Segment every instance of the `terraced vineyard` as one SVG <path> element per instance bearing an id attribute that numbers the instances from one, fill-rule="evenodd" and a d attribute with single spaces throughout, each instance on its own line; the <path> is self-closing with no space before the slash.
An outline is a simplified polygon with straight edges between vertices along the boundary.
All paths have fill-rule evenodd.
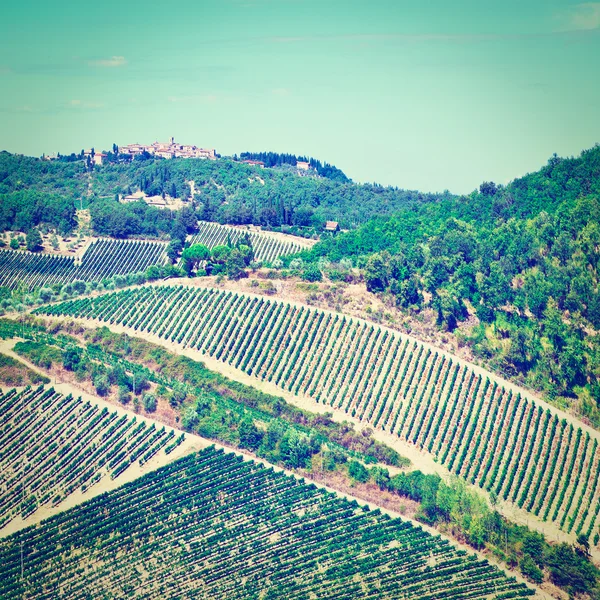
<path id="1" fill-rule="evenodd" d="M 513 393 L 446 355 L 395 332 L 346 316 L 245 294 L 186 287 L 144 287 L 37 309 L 39 314 L 68 315 L 124 325 L 141 334 L 149 334 L 190 347 L 294 393 L 303 394 L 393 434 L 438 457 L 450 471 L 545 520 L 551 521 L 565 531 L 591 536 L 598 531 L 600 507 L 600 455 L 598 439 L 538 406 L 533 400 Z"/>
<path id="2" fill-rule="evenodd" d="M 182 441 L 181 436 L 176 437 L 175 432 L 147 424 L 98 406 L 82 399 L 59 394 L 52 388 L 42 387 L 32 390 L 28 388 L 19 393 L 13 390 L 0 397 L 0 529 L 18 515 L 25 518 L 44 505 L 56 505 L 75 490 L 85 490 L 107 475 L 114 479 L 135 462 L 141 465 L 147 462 L 161 450 L 169 453 Z"/>
<path id="3" fill-rule="evenodd" d="M 69 257 L 30 253 L 23 251 L 0 250 L 0 286 L 14 289 L 23 281 L 29 289 L 56 284 L 63 284 L 75 281 L 99 281 L 105 278 L 144 271 L 151 265 L 162 265 L 166 263 L 166 244 L 160 242 L 136 241 L 97 240 L 90 244 L 78 263 L 74 257 Z"/>
<path id="4" fill-rule="evenodd" d="M 190 238 L 190 243 L 202 244 L 211 249 L 219 245 L 225 245 L 229 240 L 233 245 L 243 234 L 248 233 L 251 240 L 256 261 L 272 261 L 281 256 L 298 252 L 306 248 L 295 242 L 277 238 L 276 237 L 265 233 L 251 232 L 246 232 L 238 228 L 234 227 L 226 226 L 210 222 L 199 222 L 199 232 Z"/>
<path id="5" fill-rule="evenodd" d="M 359 508 L 357 504 L 235 456 L 209 448 L 197 454 L 190 455 L 54 518 L 0 541 L 0 596 L 6 600 L 20 598 L 188 598 L 251 599 L 301 598 L 360 599 L 372 598 L 409 599 L 502 599 L 524 597 L 535 593 L 493 566 L 404 521 Z"/>

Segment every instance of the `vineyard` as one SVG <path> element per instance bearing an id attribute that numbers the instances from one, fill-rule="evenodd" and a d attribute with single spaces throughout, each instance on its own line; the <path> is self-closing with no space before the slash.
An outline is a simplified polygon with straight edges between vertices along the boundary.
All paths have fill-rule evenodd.
<path id="1" fill-rule="evenodd" d="M 160 242 L 136 241 L 97 240 L 90 244 L 79 262 L 73 257 L 67 257 L 8 250 L 0 250 L 0 287 L 14 289 L 22 282 L 30 289 L 57 284 L 61 285 L 75 281 L 96 281 L 115 276 L 145 271 L 150 265 L 162 265 L 166 263 L 166 245 Z"/>
<path id="2" fill-rule="evenodd" d="M 19 393 L 14 390 L 0 396 L 0 529 L 17 516 L 25 518 L 43 505 L 57 505 L 67 496 L 77 490 L 85 491 L 105 476 L 115 479 L 136 461 L 141 467 L 161 450 L 170 453 L 183 440 L 173 432 L 128 417 L 71 396 L 63 396 L 52 389 L 41 386 L 34 390 L 27 388 Z"/>
<path id="3" fill-rule="evenodd" d="M 75 316 L 126 326 L 141 334 L 150 334 L 194 349 L 295 394 L 301 394 L 393 434 L 436 456 L 450 471 L 566 531 L 591 537 L 598 532 L 600 505 L 600 455 L 598 439 L 519 394 L 515 394 L 440 351 L 425 346 L 402 335 L 355 318 L 245 294 L 177 286 L 139 288 L 37 309 L 39 314 Z"/>
<path id="4" fill-rule="evenodd" d="M 387 598 L 431 600 L 436 599 L 505 599 L 529 596 L 535 593 L 493 566 L 406 522 L 369 510 L 279 472 L 243 460 L 238 456 L 209 448 L 197 454 L 190 455 L 78 507 L 0 541 L 0 596 L 6 600 L 20 598 L 212 598 L 325 598 L 338 599 Z"/>
<path id="5" fill-rule="evenodd" d="M 246 232 L 239 228 L 226 226 L 215 223 L 201 221 L 199 224 L 199 232 L 193 236 L 189 240 L 191 244 L 202 244 L 211 249 L 219 245 L 235 244 L 243 235 L 247 234 L 251 241 L 254 254 L 255 260 L 270 262 L 282 256 L 298 252 L 304 249 L 304 247 L 292 241 L 277 238 L 268 234 L 256 232 Z"/>

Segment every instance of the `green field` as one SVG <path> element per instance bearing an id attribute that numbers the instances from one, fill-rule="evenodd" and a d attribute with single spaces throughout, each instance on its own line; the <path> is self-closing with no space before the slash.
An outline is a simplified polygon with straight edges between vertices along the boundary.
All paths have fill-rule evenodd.
<path id="1" fill-rule="evenodd" d="M 519 598 L 534 592 L 494 567 L 409 523 L 361 507 L 284 474 L 211 448 L 184 458 L 47 521 L 0 541 L 0 596 L 7 600 L 19 598 L 197 598 L 241 599 L 322 598 L 349 599 L 386 598 L 430 600 Z"/>
<path id="2" fill-rule="evenodd" d="M 448 355 L 395 332 L 355 318 L 250 295 L 181 286 L 168 286 L 129 290 L 38 309 L 38 314 L 74 316 L 127 326 L 140 335 L 151 334 L 196 350 L 296 394 L 303 394 L 408 441 L 437 457 L 450 471 L 547 521 L 551 521 L 565 531 L 591 536 L 598 531 L 600 512 L 600 455 L 597 438 L 536 404 L 532 399 L 516 394 L 491 378 L 486 378 Z"/>

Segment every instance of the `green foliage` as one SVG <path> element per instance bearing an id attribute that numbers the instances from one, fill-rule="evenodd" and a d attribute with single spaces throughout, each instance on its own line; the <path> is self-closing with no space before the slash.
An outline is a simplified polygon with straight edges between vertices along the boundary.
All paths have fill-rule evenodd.
<path id="1" fill-rule="evenodd" d="M 80 366 L 82 358 L 82 350 L 78 347 L 71 346 L 63 352 L 63 365 L 66 370 L 72 371 L 76 371 Z"/>
<path id="2" fill-rule="evenodd" d="M 413 205 L 389 218 L 375 218 L 355 230 L 327 239 L 300 255 L 305 262 L 316 264 L 324 257 L 333 262 L 348 256 L 362 268 L 367 289 L 375 293 L 386 293 L 401 308 L 422 308 L 425 293 L 431 294 L 427 306 L 435 310 L 440 328 L 452 330 L 474 312 L 481 322 L 493 326 L 473 329 L 464 339 L 478 357 L 488 360 L 490 368 L 547 392 L 549 397 L 580 398 L 575 410 L 595 423 L 600 423 L 600 407 L 586 402 L 589 397 L 599 400 L 600 352 L 600 277 L 598 271 L 600 238 L 600 145 L 575 158 L 565 159 L 552 158 L 544 168 L 504 187 L 487 182 L 469 196 Z"/>
<path id="3" fill-rule="evenodd" d="M 118 238 L 125 238 L 135 235 L 157 236 L 165 235 L 171 231 L 172 221 L 168 211 L 163 211 L 142 201 L 134 202 L 125 204 L 117 202 L 112 198 L 105 198 L 94 201 L 90 206 L 91 225 L 96 234 Z"/>
<path id="4" fill-rule="evenodd" d="M 42 250 L 42 238 L 40 233 L 38 229 L 33 228 L 26 234 L 26 243 L 27 249 L 31 252 L 36 252 Z"/>
<path id="5" fill-rule="evenodd" d="M 129 387 L 123 386 L 118 388 L 118 400 L 123 404 L 127 404 L 130 402 L 131 398 Z"/>
<path id="6" fill-rule="evenodd" d="M 543 573 L 534 560 L 530 556 L 526 554 L 523 558 L 520 563 L 520 568 L 523 575 L 529 579 L 534 583 L 538 584 L 542 583 L 544 578 Z"/>
<path id="7" fill-rule="evenodd" d="M 154 412 L 157 407 L 157 400 L 154 394 L 146 393 L 143 397 L 142 402 L 144 409 L 148 412 Z"/>
<path id="8" fill-rule="evenodd" d="M 576 552 L 572 547 L 565 543 L 552 547 L 548 553 L 547 562 L 552 582 L 574 595 L 584 594 L 589 592 L 594 588 L 599 572 L 597 568 L 584 556 Z"/>
<path id="9" fill-rule="evenodd" d="M 62 353 L 58 348 L 47 345 L 41 342 L 27 341 L 22 342 L 17 342 L 14 347 L 14 351 L 18 354 L 25 357 L 34 364 L 45 369 L 50 369 L 53 364 L 58 364 L 62 363 Z"/>
<path id="10" fill-rule="evenodd" d="M 185 430 L 190 431 L 197 425 L 199 420 L 199 416 L 194 407 L 189 406 L 182 411 L 181 416 L 181 425 Z"/>
<path id="11" fill-rule="evenodd" d="M 110 391 L 110 382 L 106 373 L 99 373 L 94 376 L 92 381 L 97 394 L 100 396 L 106 396 Z"/>
<path id="12" fill-rule="evenodd" d="M 168 257 L 172 263 L 175 263 L 179 257 L 179 256 L 183 249 L 183 244 L 181 240 L 175 237 L 169 244 L 166 251 Z"/>
<path id="13" fill-rule="evenodd" d="M 313 282 L 319 282 L 323 279 L 321 271 L 316 265 L 311 265 L 301 272 L 301 277 L 304 281 Z"/>
<path id="14" fill-rule="evenodd" d="M 348 473 L 352 479 L 360 483 L 365 483 L 369 480 L 370 476 L 369 472 L 365 466 L 361 463 L 352 459 L 348 464 Z"/>
<path id="15" fill-rule="evenodd" d="M 261 445 L 263 434 L 256 426 L 251 418 L 245 418 L 240 423 L 238 431 L 240 447 L 255 450 Z"/>
<path id="16" fill-rule="evenodd" d="M 373 215 L 388 215 L 409 204 L 446 198 L 451 195 L 428 194 L 377 185 L 352 183 L 335 167 L 309 159 L 316 170 L 299 176 L 297 171 L 286 166 L 264 169 L 226 159 L 210 160 L 165 160 L 148 157 L 139 161 L 110 160 L 101 166 L 93 166 L 90 209 L 93 227 L 98 234 L 122 237 L 139 234 L 152 235 L 169 234 L 180 239 L 186 230 L 185 224 L 171 218 L 170 211 L 162 211 L 143 202 L 124 204 L 114 201 L 115 194 L 125 195 L 139 189 L 149 195 L 176 195 L 185 201 L 190 197 L 189 181 L 194 181 L 198 202 L 196 216 L 204 220 L 237 225 L 251 223 L 271 227 L 315 227 L 320 231 L 326 220 L 337 220 L 342 227 L 350 227 L 365 221 Z M 87 195 L 89 172 L 84 162 L 74 155 L 75 162 L 47 161 L 5 153 L 0 154 L 0 173 L 6 175 L 0 184 L 0 206 L 10 206 L 5 220 L 0 210 L 0 230 L 13 228 L 25 231 L 39 224 L 27 214 L 36 216 L 37 212 L 18 209 L 26 203 L 38 207 L 37 198 L 50 199 L 54 202 L 64 203 L 72 212 L 63 219 L 59 214 L 40 220 L 56 226 L 63 221 L 67 232 L 75 226 L 74 205 Z"/>

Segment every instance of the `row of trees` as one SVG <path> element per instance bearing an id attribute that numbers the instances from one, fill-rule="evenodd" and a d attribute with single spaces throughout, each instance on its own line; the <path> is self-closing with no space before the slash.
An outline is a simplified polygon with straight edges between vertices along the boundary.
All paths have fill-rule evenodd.
<path id="1" fill-rule="evenodd" d="M 345 183 L 350 181 L 348 177 L 338 168 L 326 162 L 324 163 L 316 159 L 290 154 L 284 154 L 273 152 L 243 152 L 239 155 L 241 160 L 255 160 L 263 162 L 266 167 L 280 167 L 284 165 L 296 166 L 299 161 L 307 162 L 314 171 L 320 176 Z M 237 155 L 233 157 L 237 160 Z"/>

